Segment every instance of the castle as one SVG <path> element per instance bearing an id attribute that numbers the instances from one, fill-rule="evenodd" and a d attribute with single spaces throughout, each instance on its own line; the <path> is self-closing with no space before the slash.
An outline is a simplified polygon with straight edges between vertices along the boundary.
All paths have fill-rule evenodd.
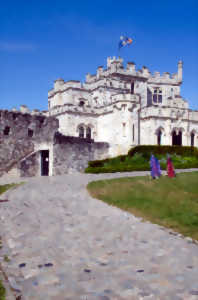
<path id="1" fill-rule="evenodd" d="M 141 70 L 136 70 L 134 63 L 128 62 L 126 68 L 123 67 L 123 58 L 107 57 L 107 69 L 99 66 L 95 75 L 87 74 L 85 82 L 71 80 L 66 82 L 62 79 L 57 79 L 54 84 L 54 88 L 48 92 L 48 111 L 40 112 L 36 110 L 30 112 L 25 105 L 21 106 L 20 112 L 15 109 L 11 111 L 0 110 L 0 176 L 8 172 L 20 176 L 58 175 L 75 171 L 82 172 L 90 160 L 101 159 L 127 153 L 130 148 L 139 145 L 181 145 L 198 147 L 198 111 L 189 110 L 187 101 L 180 96 L 180 87 L 182 83 L 182 72 L 183 64 L 179 60 L 177 73 L 171 75 L 166 72 L 162 75 L 157 71 L 152 75 L 144 65 Z"/>
<path id="2" fill-rule="evenodd" d="M 91 138 L 99 142 L 101 141 L 109 143 L 109 156 L 124 154 L 133 146 L 146 144 L 198 146 L 198 111 L 193 111 L 189 109 L 187 101 L 182 98 L 180 94 L 180 87 L 182 83 L 182 73 L 183 63 L 179 60 L 177 73 L 170 75 L 167 71 L 161 76 L 159 72 L 155 72 L 153 76 L 144 65 L 141 70 L 136 70 L 134 62 L 128 62 L 126 68 L 123 67 L 123 58 L 108 57 L 106 70 L 101 66 L 97 67 L 97 72 L 93 75 L 87 74 L 85 84 L 78 81 L 71 80 L 66 82 L 62 79 L 57 79 L 54 84 L 54 88 L 48 92 L 48 103 L 49 115 L 58 118 L 59 122 L 59 130 L 62 134 L 67 135 Z"/>

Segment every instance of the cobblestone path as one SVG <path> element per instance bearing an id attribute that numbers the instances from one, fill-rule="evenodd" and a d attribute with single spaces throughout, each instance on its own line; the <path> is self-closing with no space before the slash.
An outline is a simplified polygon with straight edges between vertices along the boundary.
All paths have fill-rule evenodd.
<path id="1" fill-rule="evenodd" d="M 21 300 L 121 300 L 145 299 L 162 300 L 198 300 L 198 246 L 190 240 L 178 235 L 170 234 L 169 231 L 157 225 L 146 222 L 129 214 L 90 197 L 85 187 L 89 181 L 106 178 L 125 176 L 144 175 L 149 172 L 120 174 L 92 175 L 79 174 L 28 179 L 27 183 L 2 195 L 1 199 L 8 199 L 8 202 L 0 203 L 0 232 L 3 242 L 3 247 L 0 251 L 1 265 L 17 295 L 22 295 Z M 5 259 L 6 254 L 10 260 Z"/>

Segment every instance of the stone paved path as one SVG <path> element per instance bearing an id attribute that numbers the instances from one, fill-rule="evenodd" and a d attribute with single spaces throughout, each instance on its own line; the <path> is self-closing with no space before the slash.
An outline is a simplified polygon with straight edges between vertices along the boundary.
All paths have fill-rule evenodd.
<path id="1" fill-rule="evenodd" d="M 146 222 L 129 214 L 90 197 L 85 188 L 86 184 L 90 181 L 105 178 L 125 176 L 144 175 L 149 172 L 134 173 L 95 175 L 80 174 L 27 179 L 27 183 L 1 196 L 1 198 L 8 198 L 10 202 L 0 203 L 0 230 L 4 245 L 0 252 L 1 264 L 8 277 L 12 287 L 18 290 L 17 294 L 23 296 L 17 299 L 34 300 L 118 300 L 148 299 L 159 300 L 194 300 L 198 299 L 198 246 L 189 240 L 177 235 L 170 234 L 167 230 L 157 225 Z M 3 258 L 6 253 L 11 260 L 7 263 Z"/>

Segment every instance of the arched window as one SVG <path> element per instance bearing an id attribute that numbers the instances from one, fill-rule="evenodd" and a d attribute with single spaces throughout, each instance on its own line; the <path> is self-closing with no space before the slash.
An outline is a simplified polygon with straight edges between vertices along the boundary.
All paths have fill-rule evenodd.
<path id="1" fill-rule="evenodd" d="M 91 129 L 92 128 L 88 127 L 86 129 L 86 137 L 87 139 L 91 139 Z"/>
<path id="2" fill-rule="evenodd" d="M 156 88 L 154 89 L 153 98 L 153 103 L 162 103 L 162 90 L 160 88 Z"/>
<path id="3" fill-rule="evenodd" d="M 79 128 L 79 136 L 80 138 L 84 138 L 84 128 L 85 127 L 81 126 Z"/>
<path id="4" fill-rule="evenodd" d="M 8 126 L 6 126 L 4 130 L 4 135 L 9 135 L 10 131 L 10 127 Z"/>
<path id="5" fill-rule="evenodd" d="M 159 130 L 157 136 L 157 144 L 160 145 L 161 145 L 161 138 L 162 134 L 161 130 Z"/>
<path id="6" fill-rule="evenodd" d="M 193 148 L 194 144 L 194 139 L 195 135 L 192 131 L 191 136 L 191 145 Z"/>

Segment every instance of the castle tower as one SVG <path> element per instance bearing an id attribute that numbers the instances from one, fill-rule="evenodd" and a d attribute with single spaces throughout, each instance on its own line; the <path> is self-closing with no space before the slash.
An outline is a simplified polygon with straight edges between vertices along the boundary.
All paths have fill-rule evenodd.
<path id="1" fill-rule="evenodd" d="M 183 67 L 183 63 L 184 62 L 180 61 L 178 63 L 178 81 L 181 82 L 182 82 L 182 77 Z"/>

